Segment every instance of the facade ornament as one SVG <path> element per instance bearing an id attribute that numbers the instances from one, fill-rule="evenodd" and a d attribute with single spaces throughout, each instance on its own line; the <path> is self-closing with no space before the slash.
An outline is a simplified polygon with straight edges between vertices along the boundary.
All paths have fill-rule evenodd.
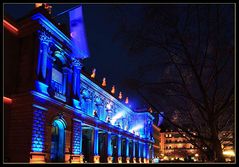
<path id="1" fill-rule="evenodd" d="M 51 41 L 52 43 L 52 37 L 49 35 L 50 34 L 45 31 L 47 30 L 39 30 L 38 32 L 40 41 L 44 43 L 49 44 Z"/>
<path id="2" fill-rule="evenodd" d="M 119 94 L 118 98 L 121 99 L 122 99 L 122 92 L 119 92 Z"/>
<path id="3" fill-rule="evenodd" d="M 73 57 L 71 58 L 72 62 L 72 65 L 78 69 L 81 69 L 83 66 L 79 59 Z"/>
<path id="4" fill-rule="evenodd" d="M 94 68 L 92 71 L 91 78 L 95 78 L 96 69 Z"/>
<path id="5" fill-rule="evenodd" d="M 104 77 L 102 82 L 102 86 L 104 86 L 105 88 L 106 84 L 106 78 Z"/>
<path id="6" fill-rule="evenodd" d="M 111 91 L 112 94 L 116 93 L 115 92 L 115 86 L 113 84 Z"/>
<path id="7" fill-rule="evenodd" d="M 126 97 L 125 103 L 128 104 L 129 100 L 128 101 L 128 97 Z"/>

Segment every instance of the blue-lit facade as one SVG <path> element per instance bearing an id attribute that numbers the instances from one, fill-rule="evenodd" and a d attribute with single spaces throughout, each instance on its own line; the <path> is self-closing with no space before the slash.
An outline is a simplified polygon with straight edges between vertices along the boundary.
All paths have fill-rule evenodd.
<path id="1" fill-rule="evenodd" d="M 154 117 L 147 111 L 143 112 L 135 112 L 126 105 L 93 81 L 85 74 L 81 71 L 83 65 L 81 60 L 73 57 L 72 52 L 74 51 L 72 42 L 69 37 L 62 32 L 56 25 L 52 23 L 50 18 L 40 12 L 36 12 L 29 17 L 21 22 L 29 32 L 22 31 L 23 36 L 31 37 L 35 44 L 27 47 L 33 47 L 33 61 L 30 66 L 34 71 L 34 78 L 29 80 L 30 85 L 30 89 L 25 89 L 25 94 L 17 94 L 12 96 L 16 103 L 24 96 L 30 100 L 25 102 L 29 108 L 31 127 L 29 151 L 29 163 L 36 163 L 59 162 L 68 163 L 99 163 L 103 162 L 108 163 L 149 163 L 149 159 L 152 158 L 152 146 L 154 142 L 152 134 L 152 126 Z M 16 104 L 13 110 L 15 113 L 21 106 Z"/>

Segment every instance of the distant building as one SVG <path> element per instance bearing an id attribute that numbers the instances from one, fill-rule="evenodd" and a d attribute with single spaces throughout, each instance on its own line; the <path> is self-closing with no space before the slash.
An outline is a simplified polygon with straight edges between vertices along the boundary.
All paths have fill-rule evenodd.
<path id="1" fill-rule="evenodd" d="M 153 124 L 153 135 L 154 139 L 153 150 L 153 154 L 154 152 L 153 158 L 159 158 L 160 156 L 160 128 L 157 126 Z"/>
<path id="2" fill-rule="evenodd" d="M 160 146 L 161 158 L 166 161 L 174 161 L 176 160 L 185 161 L 189 156 L 193 161 L 197 161 L 199 156 L 199 152 L 197 148 L 196 148 L 190 143 L 188 141 L 184 136 L 186 136 L 186 134 L 182 132 L 183 135 L 179 134 L 179 132 L 171 131 L 172 130 L 167 130 L 164 132 L 160 132 Z"/>
<path id="3" fill-rule="evenodd" d="M 225 161 L 229 162 L 234 161 L 235 161 L 235 154 L 234 149 L 235 151 L 234 142 L 234 138 L 233 131 L 222 131 L 219 135 L 219 139 L 221 142 L 223 152 L 224 158 L 225 156 Z"/>

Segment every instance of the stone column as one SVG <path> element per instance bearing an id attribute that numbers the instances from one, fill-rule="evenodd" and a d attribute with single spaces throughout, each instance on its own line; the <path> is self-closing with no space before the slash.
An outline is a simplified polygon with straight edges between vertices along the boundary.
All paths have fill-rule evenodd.
<path id="1" fill-rule="evenodd" d="M 118 139 L 117 143 L 118 147 L 118 163 L 122 163 L 121 149 L 121 135 L 118 135 Z"/>
<path id="2" fill-rule="evenodd" d="M 146 163 L 149 163 L 149 143 L 146 143 Z"/>
<path id="3" fill-rule="evenodd" d="M 46 77 L 47 67 L 48 51 L 49 44 L 52 40 L 53 39 L 49 36 L 47 34 L 45 31 L 41 31 L 39 32 L 40 46 L 38 58 L 38 64 L 37 73 L 40 81 L 44 82 L 45 84 L 46 82 Z"/>
<path id="4" fill-rule="evenodd" d="M 128 138 L 124 139 L 126 140 L 125 145 L 126 143 L 126 163 L 130 163 L 129 150 L 129 139 Z"/>
<path id="5" fill-rule="evenodd" d="M 97 106 L 98 110 L 98 115 L 100 120 L 104 121 L 104 116 L 103 118 L 104 113 L 102 112 L 104 112 L 104 108 L 103 105 L 99 105 Z"/>
<path id="6" fill-rule="evenodd" d="M 66 79 L 64 82 L 67 82 L 63 84 L 65 84 L 65 96 L 67 100 L 66 100 L 69 105 L 72 105 L 72 97 L 71 99 L 72 91 L 72 76 L 73 72 L 72 69 L 70 69 L 66 67 L 64 68 L 63 69 L 63 73 L 64 77 L 66 76 L 65 80 Z"/>
<path id="7" fill-rule="evenodd" d="M 73 122 L 73 134 L 72 147 L 72 151 L 73 155 L 71 157 L 71 162 L 74 163 L 83 163 L 83 157 L 84 157 L 82 153 L 82 130 L 81 121 L 74 119 Z"/>
<path id="8" fill-rule="evenodd" d="M 55 58 L 54 58 L 49 55 L 47 57 L 47 65 L 46 80 L 46 84 L 50 86 L 51 85 L 52 77 L 52 65 L 54 62 Z"/>
<path id="9" fill-rule="evenodd" d="M 72 60 L 73 68 L 73 94 L 75 99 L 79 99 L 80 97 L 80 71 L 82 67 L 82 66 L 79 60 L 78 59 L 74 59 Z"/>
<path id="10" fill-rule="evenodd" d="M 135 140 L 132 140 L 132 145 L 133 153 L 132 157 L 133 155 L 133 163 L 136 163 L 135 150 Z"/>
<path id="11" fill-rule="evenodd" d="M 46 113 L 47 109 L 41 106 L 34 104 L 33 105 L 33 109 L 34 111 L 33 116 L 33 120 L 32 139 L 32 146 L 30 154 L 30 163 L 45 163 L 45 147 L 44 149 L 45 141 L 45 125 Z"/>
<path id="12" fill-rule="evenodd" d="M 139 163 L 142 163 L 141 154 L 142 154 L 141 149 L 141 142 L 138 142 L 138 155 Z"/>
<path id="13" fill-rule="evenodd" d="M 107 161 L 108 163 L 112 163 L 113 158 L 112 155 L 112 146 L 111 141 L 112 143 L 111 136 L 111 132 L 108 132 L 107 139 L 107 146 L 108 144 L 107 152 L 108 158 L 107 156 Z"/>
<path id="14" fill-rule="evenodd" d="M 85 104 L 86 108 L 85 106 L 86 110 L 86 114 L 92 116 L 92 111 L 93 113 L 91 106 L 91 102 L 93 101 L 89 98 L 86 98 L 85 101 L 86 106 Z"/>
<path id="15" fill-rule="evenodd" d="M 65 67 L 63 69 L 63 95 L 65 95 L 66 97 L 67 93 L 66 94 L 67 91 L 67 87 L 68 73 L 69 69 Z"/>
<path id="16" fill-rule="evenodd" d="M 93 141 L 92 139 L 93 145 L 93 155 L 94 153 L 93 159 L 94 163 L 100 163 L 100 157 L 98 153 L 98 128 L 95 127 L 93 130 L 93 136 L 92 134 Z"/>
<path id="17" fill-rule="evenodd" d="M 144 151 L 143 149 L 144 155 L 144 163 L 149 163 L 149 155 L 148 150 L 149 152 L 148 147 L 148 143 L 144 143 Z"/>
<path id="18" fill-rule="evenodd" d="M 152 143 L 151 146 L 152 156 L 151 158 L 153 161 L 154 157 L 154 148 Z"/>

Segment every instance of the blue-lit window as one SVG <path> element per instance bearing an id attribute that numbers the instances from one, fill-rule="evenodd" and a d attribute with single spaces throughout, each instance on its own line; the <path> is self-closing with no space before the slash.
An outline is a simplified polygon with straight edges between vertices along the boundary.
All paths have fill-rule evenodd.
<path id="1" fill-rule="evenodd" d="M 51 85 L 55 92 L 62 94 L 63 94 L 63 86 L 62 81 L 63 83 L 63 77 L 61 72 L 54 68 L 52 68 L 52 80 Z"/>

